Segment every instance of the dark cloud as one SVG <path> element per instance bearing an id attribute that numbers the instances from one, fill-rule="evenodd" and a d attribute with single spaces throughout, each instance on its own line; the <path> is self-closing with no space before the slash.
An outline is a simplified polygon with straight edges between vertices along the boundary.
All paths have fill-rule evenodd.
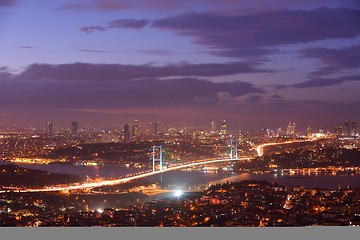
<path id="1" fill-rule="evenodd" d="M 197 1 L 189 0 L 176 1 L 162 0 L 134 0 L 130 1 L 126 0 L 84 0 L 70 4 L 61 5 L 55 9 L 57 10 L 96 11 L 117 11 L 129 9 L 147 9 L 181 11 L 193 9 L 197 8 L 213 10 L 233 10 L 237 12 L 244 12 L 249 13 L 249 12 L 279 9 L 287 9 L 285 8 L 295 9 L 299 8 L 312 9 L 321 6 L 341 7 L 360 8 L 358 0 L 313 0 L 291 1 L 267 0 L 269 1 L 257 0 L 195 0 Z"/>
<path id="2" fill-rule="evenodd" d="M 253 103 L 257 103 L 261 101 L 260 100 L 262 99 L 262 96 L 261 95 L 252 95 L 248 97 L 247 96 L 246 101 Z"/>
<path id="3" fill-rule="evenodd" d="M 9 7 L 14 6 L 17 0 L 0 0 L 0 7 Z"/>
<path id="4" fill-rule="evenodd" d="M 34 64 L 30 66 L 20 74 L 16 76 L 17 78 L 38 80 L 45 79 L 53 79 L 73 81 L 74 80 L 95 80 L 99 81 L 120 80 L 127 80 L 145 78 L 151 78 L 179 76 L 190 76 L 207 77 L 229 75 L 241 73 L 247 73 L 270 72 L 270 71 L 262 69 L 258 69 L 246 63 L 240 62 L 232 62 L 221 64 L 214 63 L 194 64 L 184 63 L 161 66 L 156 66 L 148 64 L 144 65 L 103 64 L 97 64 L 79 63 L 52 65 L 48 64 Z"/>
<path id="5" fill-rule="evenodd" d="M 113 1 L 107 0 L 86 0 L 88 1 L 78 2 L 70 4 L 61 5 L 55 8 L 55 10 L 60 11 L 65 11 L 69 10 L 82 11 L 96 10 L 107 11 L 114 11 L 123 9 L 127 9 L 130 5 L 125 1 L 117 1 L 111 0 Z"/>
<path id="6" fill-rule="evenodd" d="M 214 106 L 221 103 L 221 95 L 218 93 L 226 93 L 229 98 L 234 98 L 252 93 L 261 93 L 264 91 L 255 87 L 252 84 L 238 81 L 216 83 L 205 80 L 193 78 L 177 78 L 164 80 L 154 79 L 147 79 L 127 81 L 113 81 L 104 83 L 99 81 L 73 82 L 58 80 L 41 80 L 37 81 L 14 79 L 9 81 L 3 80 L 1 82 L 2 87 L 0 91 L 0 108 L 14 108 L 18 107 L 39 109 L 40 108 L 64 109 L 87 108 L 119 108 L 128 109 L 135 108 L 164 107 L 195 106 L 199 107 L 204 106 Z"/>
<path id="7" fill-rule="evenodd" d="M 358 76 L 345 76 L 337 78 L 326 78 L 328 79 L 322 78 L 317 78 L 311 79 L 307 81 L 291 85 L 291 87 L 298 88 L 305 88 L 324 87 L 331 86 L 340 84 L 345 82 L 356 81 L 360 81 L 360 75 L 356 75 Z"/>
<path id="8" fill-rule="evenodd" d="M 265 95 L 264 90 L 252 84 L 239 81 L 229 82 L 213 82 L 197 78 L 185 78 L 165 79 L 149 78 L 138 80 L 116 81 L 99 81 L 97 77 L 86 81 L 46 79 L 42 78 L 36 80 L 25 78 L 25 74 L 13 75 L 5 68 L 0 68 L 0 112 L 4 114 L 3 119 L 29 121 L 29 120 L 42 122 L 50 118 L 58 124 L 61 120 L 67 122 L 75 120 L 83 122 L 89 121 L 95 124 L 106 121 L 113 122 L 126 119 L 127 121 L 140 118 L 144 121 L 152 120 L 163 121 L 185 121 L 206 123 L 213 118 L 227 120 L 230 129 L 259 129 L 263 127 L 277 128 L 282 126 L 286 127 L 287 122 L 295 119 L 298 126 L 305 127 L 309 124 L 323 128 L 325 122 L 332 124 L 341 123 L 346 118 L 356 119 L 360 117 L 359 112 L 352 109 L 357 109 L 359 103 L 331 103 L 316 101 L 290 101 L 275 95 L 268 100 L 260 97 Z M 247 123 L 246 127 L 238 125 Z"/>
<path id="9" fill-rule="evenodd" d="M 103 31 L 107 30 L 107 27 L 101 26 L 85 26 L 87 27 L 82 27 L 78 30 L 82 31 L 80 32 L 91 33 L 95 31 Z"/>
<path id="10" fill-rule="evenodd" d="M 328 65 L 325 67 L 321 67 L 316 71 L 311 74 L 317 76 L 326 75 L 338 72 L 345 69 L 356 69 L 360 68 L 360 45 L 339 49 L 335 49 L 321 48 L 321 47 L 306 49 L 302 51 L 305 57 L 317 58 L 321 60 L 324 64 Z"/>
<path id="11" fill-rule="evenodd" d="M 19 45 L 21 46 L 17 46 L 17 48 L 26 49 L 38 49 L 36 47 L 24 45 Z"/>
<path id="12" fill-rule="evenodd" d="M 283 97 L 279 95 L 276 94 L 269 97 L 272 99 L 283 99 Z"/>
<path id="13" fill-rule="evenodd" d="M 108 28 L 125 28 L 140 29 L 145 27 L 149 22 L 149 20 L 145 19 L 138 20 L 130 19 L 122 19 L 118 20 L 112 21 L 108 23 Z"/>
<path id="14" fill-rule="evenodd" d="M 137 30 L 140 29 L 144 28 L 149 22 L 149 20 L 145 19 L 138 20 L 132 19 L 118 19 L 120 20 L 116 20 L 108 22 L 106 25 L 102 26 L 88 26 L 82 27 L 81 26 L 80 31 L 87 33 L 91 33 L 95 31 L 103 31 L 114 28 L 128 28 Z"/>
<path id="15" fill-rule="evenodd" d="M 360 11 L 352 9 L 344 8 L 331 9 L 329 8 L 319 8 L 312 10 L 282 10 L 249 14 L 245 15 L 230 15 L 215 13 L 190 13 L 168 17 L 157 20 L 152 23 L 153 27 L 172 31 L 179 35 L 189 36 L 193 39 L 194 43 L 208 47 L 219 55 L 233 57 L 258 57 L 275 52 L 275 47 L 280 45 L 304 43 L 318 40 L 352 38 L 360 34 Z"/>
<path id="16" fill-rule="evenodd" d="M 118 53 L 118 51 L 111 51 L 107 50 L 95 49 L 80 48 L 78 49 L 75 50 L 79 52 L 96 53 Z"/>

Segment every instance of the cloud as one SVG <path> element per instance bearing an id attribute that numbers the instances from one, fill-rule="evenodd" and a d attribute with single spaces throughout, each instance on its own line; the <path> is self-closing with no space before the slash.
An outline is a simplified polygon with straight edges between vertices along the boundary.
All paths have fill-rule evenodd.
<path id="1" fill-rule="evenodd" d="M 87 33 L 91 33 L 95 31 L 105 31 L 109 29 L 116 28 L 127 28 L 137 30 L 144 28 L 148 23 L 150 21 L 146 19 L 137 20 L 133 19 L 118 19 L 120 20 L 116 20 L 108 22 L 107 25 L 103 26 L 85 26 L 80 28 L 80 31 Z"/>
<path id="2" fill-rule="evenodd" d="M 79 80 L 93 80 L 100 81 L 123 80 L 127 80 L 145 78 L 174 77 L 183 77 L 187 76 L 208 77 L 230 75 L 245 73 L 272 72 L 268 70 L 255 68 L 251 64 L 240 62 L 231 62 L 222 64 L 214 63 L 192 64 L 187 63 L 173 64 L 162 66 L 156 66 L 148 64 L 142 65 L 107 64 L 76 63 L 54 65 L 46 64 L 33 64 L 29 66 L 23 72 L 16 76 L 18 78 L 39 80 L 43 79 L 64 80 L 70 81 Z"/>
<path id="3" fill-rule="evenodd" d="M 307 81 L 291 85 L 291 87 L 298 88 L 305 88 L 324 87 L 331 86 L 340 84 L 345 82 L 356 81 L 360 81 L 360 75 L 356 75 L 354 76 L 345 76 L 337 78 L 317 78 L 311 79 Z"/>
<path id="4" fill-rule="evenodd" d="M 17 46 L 17 48 L 26 49 L 37 49 L 37 47 L 30 46 L 24 45 L 19 45 L 21 46 Z"/>
<path id="5" fill-rule="evenodd" d="M 95 31 L 103 31 L 107 30 L 107 27 L 101 26 L 85 26 L 87 27 L 82 27 L 78 30 L 82 31 L 80 32 L 91 33 Z"/>
<path id="6" fill-rule="evenodd" d="M 111 51 L 107 50 L 95 49 L 82 48 L 79 48 L 75 50 L 79 52 L 94 53 L 118 53 L 118 51 Z"/>
<path id="7" fill-rule="evenodd" d="M 1 80 L 0 103 L 0 108 L 34 108 L 38 109 L 45 108 L 59 109 L 86 108 L 119 108 L 124 109 L 154 107 L 205 106 L 214 106 L 221 103 L 218 92 L 227 93 L 230 98 L 234 98 L 252 93 L 262 93 L 264 90 L 254 87 L 252 84 L 238 81 L 230 82 L 222 82 L 216 83 L 201 79 L 193 78 L 179 78 L 162 80 L 149 78 L 140 80 L 103 82 L 97 81 L 87 81 L 41 80 L 36 81 L 16 79 L 5 80 Z"/>
<path id="8" fill-rule="evenodd" d="M 148 24 L 149 20 L 145 19 L 138 20 L 130 19 L 121 19 L 113 21 L 112 21 L 108 23 L 108 28 L 126 28 L 139 29 L 143 28 Z"/>
<path id="9" fill-rule="evenodd" d="M 252 13 L 245 15 L 235 15 L 216 13 L 190 13 L 167 17 L 154 21 L 150 26 L 174 32 L 179 35 L 188 36 L 192 38 L 194 43 L 207 47 L 217 54 L 222 56 L 235 57 L 260 57 L 265 55 L 274 53 L 277 46 L 302 43 L 328 39 L 334 39 L 353 38 L 360 34 L 360 10 L 344 8 L 331 9 L 325 7 L 312 10 L 280 10 L 268 12 Z"/>
<path id="10" fill-rule="evenodd" d="M 92 122 L 95 126 L 100 122 L 108 121 L 114 122 L 137 119 L 144 121 L 185 121 L 203 123 L 214 118 L 227 120 L 230 129 L 245 129 L 238 124 L 247 124 L 246 129 L 258 129 L 262 127 L 274 127 L 286 126 L 287 122 L 294 119 L 304 127 L 310 124 L 316 124 L 320 127 L 324 126 L 324 122 L 333 121 L 329 124 L 341 122 L 348 117 L 355 118 L 360 117 L 359 112 L 354 111 L 359 103 L 331 103 L 316 101 L 290 101 L 277 96 L 266 98 L 266 92 L 261 88 L 253 84 L 240 81 L 228 82 L 212 82 L 204 79 L 192 77 L 146 78 L 137 80 L 115 81 L 104 81 L 98 76 L 81 81 L 82 77 L 68 79 L 58 78 L 44 78 L 42 74 L 38 74 L 39 78 L 35 79 L 35 74 L 31 74 L 32 78 L 27 78 L 25 73 L 11 74 L 7 68 L 0 68 L 0 112 L 5 113 L 3 121 L 20 122 L 22 118 L 24 122 L 35 121 L 41 122 L 50 119 L 58 123 L 62 121 L 69 122 L 75 120 L 82 122 Z"/>
<path id="11" fill-rule="evenodd" d="M 57 10 L 66 11 L 64 10 L 87 11 L 118 11 L 130 9 L 141 9 L 181 11 L 199 8 L 209 10 L 234 10 L 238 12 L 243 12 L 247 13 L 257 11 L 262 11 L 272 9 L 284 9 L 289 8 L 294 9 L 299 8 L 312 9 L 321 6 L 341 7 L 360 8 L 357 0 L 331 0 L 333 1 L 325 0 L 313 0 L 291 1 L 267 0 L 269 1 L 257 0 L 199 0 L 195 1 L 191 0 L 174 1 L 164 0 L 134 0 L 130 1 L 126 0 L 83 0 L 70 4 L 61 5 L 55 9 Z"/>
<path id="12" fill-rule="evenodd" d="M 10 7 L 15 5 L 16 1 L 17 0 L 0 0 L 0 7 Z"/>
<path id="13" fill-rule="evenodd" d="M 356 69 L 360 68 L 360 45 L 338 49 L 331 49 L 319 47 L 315 48 L 306 49 L 302 51 L 302 52 L 305 57 L 316 58 L 320 59 L 327 66 L 319 68 L 317 71 L 311 73 L 311 75 L 317 76 L 326 75 L 338 72 L 345 69 Z M 360 29 L 360 23 L 359 26 Z"/>

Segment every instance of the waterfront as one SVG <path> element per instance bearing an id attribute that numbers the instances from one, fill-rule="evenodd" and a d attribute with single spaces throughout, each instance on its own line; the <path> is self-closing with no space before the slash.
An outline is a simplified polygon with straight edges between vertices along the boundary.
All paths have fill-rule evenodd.
<path id="1" fill-rule="evenodd" d="M 211 183 L 211 184 L 231 182 L 235 182 L 245 180 L 264 180 L 273 183 L 277 183 L 281 185 L 286 185 L 310 187 L 336 188 L 341 187 L 360 187 L 360 174 L 335 175 L 329 174 L 323 174 L 299 175 L 291 176 L 278 174 L 266 173 L 262 174 L 246 173 L 213 172 L 183 171 L 179 171 L 164 172 L 166 173 L 145 178 L 145 180 L 153 182 L 160 182 L 172 185 L 181 184 L 193 185 Z M 83 178 L 89 177 L 92 178 L 100 177 L 105 178 L 118 178 L 130 173 L 141 172 L 144 169 L 135 169 L 116 166 L 77 166 L 69 164 L 22 164 L 18 163 L 15 165 L 22 167 L 47 171 L 53 173 L 59 173 L 76 174 Z M 6 164 L 6 162 L 1 162 L 1 164 Z"/>

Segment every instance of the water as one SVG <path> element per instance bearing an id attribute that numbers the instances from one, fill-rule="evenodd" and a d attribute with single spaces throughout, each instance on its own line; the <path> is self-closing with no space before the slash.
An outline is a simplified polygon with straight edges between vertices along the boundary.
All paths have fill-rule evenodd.
<path id="1" fill-rule="evenodd" d="M 316 175 L 314 174 L 307 177 L 289 177 L 267 173 L 267 174 L 238 173 L 214 173 L 192 172 L 187 172 L 175 171 L 162 174 L 162 181 L 166 183 L 173 184 L 189 183 L 194 184 L 209 183 L 213 184 L 231 182 L 238 182 L 244 180 L 264 180 L 271 183 L 277 183 L 281 185 L 302 186 L 309 188 L 315 187 L 326 188 L 350 187 L 360 187 L 360 174 L 346 175 L 342 175 L 320 174 Z M 150 177 L 155 181 L 159 181 L 160 175 Z"/>
<path id="2" fill-rule="evenodd" d="M 347 175 L 313 174 L 306 177 L 289 177 L 278 174 L 263 174 L 241 173 L 215 172 L 201 172 L 179 171 L 173 171 L 145 178 L 148 180 L 155 182 L 160 182 L 161 178 L 163 183 L 172 184 L 202 184 L 209 183 L 213 184 L 217 183 L 234 182 L 245 180 L 264 180 L 273 183 L 275 182 L 281 185 L 286 185 L 310 187 L 339 188 L 339 186 L 344 187 L 360 187 L 360 174 Z M 91 178 L 99 177 L 108 178 L 118 178 L 129 173 L 133 173 L 142 171 L 142 169 L 134 169 L 117 166 L 77 166 L 69 164 L 18 164 L 18 166 L 33 169 L 37 169 L 55 173 L 65 173 L 78 175 L 84 179 L 87 175 Z M 0 161 L 0 164 L 7 164 L 5 163 Z"/>
<path id="3" fill-rule="evenodd" d="M 87 176 L 91 178 L 99 177 L 110 178 L 118 178 L 124 176 L 129 173 L 140 172 L 142 170 L 116 166 L 86 166 L 67 164 L 56 163 L 52 164 L 30 164 L 14 163 L 18 166 L 30 169 L 36 169 L 46 171 L 52 173 L 63 173 L 77 175 L 85 179 Z M 9 164 L 4 162 L 0 162 L 0 164 Z"/>

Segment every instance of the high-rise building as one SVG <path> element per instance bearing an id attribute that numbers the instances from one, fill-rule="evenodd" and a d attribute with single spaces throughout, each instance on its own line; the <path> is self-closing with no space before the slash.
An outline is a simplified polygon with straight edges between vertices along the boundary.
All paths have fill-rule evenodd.
<path id="1" fill-rule="evenodd" d="M 78 131 L 78 122 L 71 122 L 71 133 L 72 135 L 76 135 Z"/>
<path id="2" fill-rule="evenodd" d="M 216 123 L 215 119 L 212 119 L 211 124 L 211 133 L 215 133 L 216 131 Z"/>
<path id="3" fill-rule="evenodd" d="M 351 134 L 350 122 L 346 120 L 344 123 L 343 134 L 343 135 L 348 136 L 352 135 Z"/>
<path id="4" fill-rule="evenodd" d="M 306 130 L 306 135 L 309 136 L 312 134 L 312 127 L 310 126 L 308 126 Z"/>
<path id="5" fill-rule="evenodd" d="M 136 121 L 135 119 L 134 124 L 132 128 L 132 135 L 134 138 L 138 136 L 139 134 L 139 123 L 137 119 Z"/>
<path id="6" fill-rule="evenodd" d="M 334 127 L 334 134 L 337 136 L 345 135 L 344 134 L 343 126 L 342 125 L 338 125 Z"/>
<path id="7" fill-rule="evenodd" d="M 227 130 L 227 125 L 225 119 L 222 123 L 221 128 L 221 135 L 225 135 L 227 132 L 226 128 Z"/>
<path id="8" fill-rule="evenodd" d="M 156 122 L 154 122 L 152 123 L 153 127 L 153 134 L 156 135 L 157 135 L 158 131 L 158 124 L 160 123 Z"/>
<path id="9" fill-rule="evenodd" d="M 128 124 L 125 124 L 123 128 L 124 140 L 124 142 L 129 142 L 130 140 L 130 128 Z"/>
<path id="10" fill-rule="evenodd" d="M 356 136 L 358 132 L 357 125 L 356 121 L 352 121 L 351 124 L 351 128 L 350 132 L 351 136 Z"/>
<path id="11" fill-rule="evenodd" d="M 263 128 L 262 131 L 263 138 L 269 138 L 271 135 L 271 130 L 268 128 Z"/>
<path id="12" fill-rule="evenodd" d="M 288 127 L 287 125 L 287 130 L 286 134 L 287 136 L 291 136 L 295 135 L 295 122 L 289 122 Z"/>
<path id="13" fill-rule="evenodd" d="M 51 135 L 52 133 L 53 135 L 53 122 L 48 121 L 47 123 L 46 121 L 46 128 L 47 134 Z"/>

